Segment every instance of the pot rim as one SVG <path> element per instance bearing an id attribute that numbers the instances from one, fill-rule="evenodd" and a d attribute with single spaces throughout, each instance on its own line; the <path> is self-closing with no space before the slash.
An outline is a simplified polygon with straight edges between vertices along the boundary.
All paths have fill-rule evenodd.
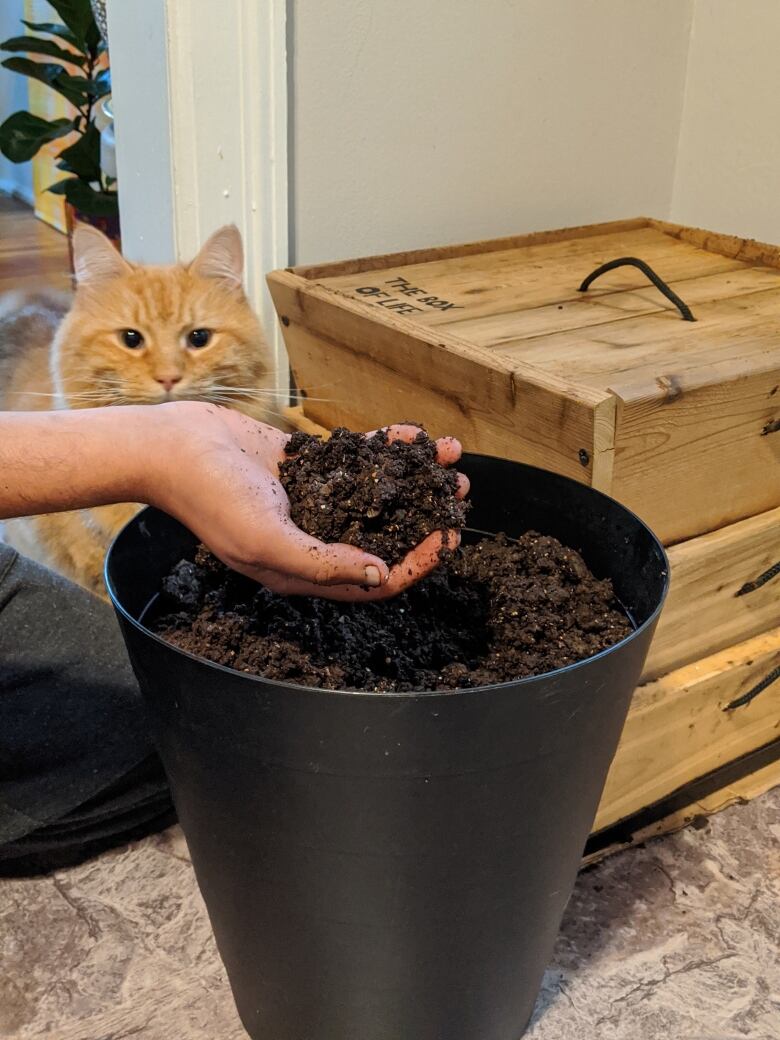
<path id="1" fill-rule="evenodd" d="M 279 680 L 272 680 L 260 675 L 240 671 L 175 646 L 145 626 L 128 611 L 120 601 L 110 574 L 109 567 L 114 547 L 125 531 L 145 510 L 131 519 L 113 539 L 106 555 L 103 570 L 106 588 L 115 610 L 140 633 L 163 646 L 169 651 L 195 662 L 253 682 L 261 687 L 268 686 L 277 687 L 289 692 L 347 697 L 412 699 L 480 695 L 526 685 L 542 680 L 549 681 L 551 677 L 568 674 L 607 657 L 633 641 L 657 621 L 668 595 L 670 583 L 670 569 L 666 549 L 648 525 L 632 510 L 614 498 L 588 485 L 583 485 L 569 477 L 523 463 L 515 463 L 528 469 L 553 474 L 556 478 L 581 488 L 585 486 L 597 497 L 617 506 L 648 533 L 660 552 L 664 567 L 662 576 L 663 584 L 657 607 L 649 617 L 628 635 L 613 645 L 589 657 L 557 669 L 499 683 L 472 687 L 443 690 L 392 691 L 351 690 L 316 687 Z M 498 458 L 480 453 L 467 453 L 475 457 Z"/>

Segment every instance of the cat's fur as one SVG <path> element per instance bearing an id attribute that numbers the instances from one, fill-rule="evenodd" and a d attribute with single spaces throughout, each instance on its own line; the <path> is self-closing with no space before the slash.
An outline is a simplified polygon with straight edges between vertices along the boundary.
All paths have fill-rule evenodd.
<path id="1" fill-rule="evenodd" d="M 211 236 L 191 265 L 147 267 L 128 264 L 98 230 L 80 226 L 74 234 L 74 260 L 77 288 L 74 298 L 41 294 L 12 294 L 0 300 L 0 408 L 8 410 L 39 410 L 96 407 L 117 404 L 151 404 L 180 399 L 209 400 L 235 407 L 259 419 L 264 418 L 269 397 L 270 356 L 258 321 L 245 296 L 241 282 L 243 259 L 240 235 L 236 227 L 224 227 Z M 7 521 L 2 536 L 19 550 L 101 595 L 103 557 L 112 538 L 138 508 L 134 503 Z M 187 344 L 187 334 L 196 328 L 213 331 L 208 346 L 196 350 Z M 143 335 L 144 347 L 133 350 L 122 344 L 122 332 L 130 328 Z"/>

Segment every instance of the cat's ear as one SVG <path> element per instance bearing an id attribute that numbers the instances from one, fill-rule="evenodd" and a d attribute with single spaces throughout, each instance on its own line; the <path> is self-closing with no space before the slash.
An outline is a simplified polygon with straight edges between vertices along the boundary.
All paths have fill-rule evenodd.
<path id="1" fill-rule="evenodd" d="M 106 236 L 90 225 L 78 224 L 73 233 L 73 252 L 75 276 L 78 285 L 92 284 L 118 277 L 131 271 L 131 266 L 121 255 Z"/>
<path id="2" fill-rule="evenodd" d="M 240 287 L 242 283 L 243 265 L 243 249 L 241 235 L 236 225 L 227 225 L 212 233 L 188 268 L 191 272 L 200 277 L 217 279 L 235 287 Z"/>

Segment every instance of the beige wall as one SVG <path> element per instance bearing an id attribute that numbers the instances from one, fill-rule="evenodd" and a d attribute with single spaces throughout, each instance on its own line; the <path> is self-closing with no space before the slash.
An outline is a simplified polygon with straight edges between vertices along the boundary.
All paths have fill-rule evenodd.
<path id="1" fill-rule="evenodd" d="M 627 3 L 621 0 L 379 0 L 294 0 L 292 7 L 291 179 L 292 249 L 295 261 L 308 262 L 635 215 L 669 215 L 685 80 L 692 0 L 657 0 Z"/>
<path id="2" fill-rule="evenodd" d="M 696 0 L 690 43 L 689 64 L 671 214 L 676 221 L 773 242 L 780 242 L 780 2 L 776 0 Z"/>

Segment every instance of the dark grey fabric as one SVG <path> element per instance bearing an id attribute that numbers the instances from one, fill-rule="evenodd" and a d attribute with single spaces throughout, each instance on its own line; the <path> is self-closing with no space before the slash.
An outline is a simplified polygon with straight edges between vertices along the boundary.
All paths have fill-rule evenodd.
<path id="1" fill-rule="evenodd" d="M 152 748 L 143 705 L 111 607 L 74 584 L 24 558 L 0 542 L 0 860 L 19 857 L 20 844 L 43 853 L 49 840 L 90 847 L 94 838 L 108 834 L 107 822 L 115 820 L 117 837 L 125 818 L 134 834 L 145 818 L 158 820 L 170 812 L 170 802 L 160 764 Z"/>

